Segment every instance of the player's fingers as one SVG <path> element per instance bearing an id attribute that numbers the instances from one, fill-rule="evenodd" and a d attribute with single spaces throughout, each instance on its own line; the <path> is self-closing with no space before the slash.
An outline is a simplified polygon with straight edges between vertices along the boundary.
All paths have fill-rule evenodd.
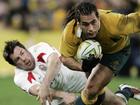
<path id="1" fill-rule="evenodd" d="M 42 102 L 41 105 L 46 105 L 46 102 Z M 49 105 L 50 105 L 50 104 L 49 103 Z"/>
<path id="2" fill-rule="evenodd" d="M 37 95 L 36 100 L 39 101 L 40 97 L 38 96 Z"/>
<path id="3" fill-rule="evenodd" d="M 40 101 L 41 105 L 46 105 L 46 99 L 41 99 L 40 97 Z"/>
<path id="4" fill-rule="evenodd" d="M 53 99 L 53 95 L 49 94 L 51 95 L 49 97 L 51 102 Z"/>
<path id="5" fill-rule="evenodd" d="M 49 103 L 49 105 L 51 105 L 51 101 L 52 101 L 50 97 L 47 97 L 47 99 Z"/>
<path id="6" fill-rule="evenodd" d="M 50 95 L 49 97 L 48 95 L 47 99 L 49 103 L 49 105 L 51 105 L 52 100 Z"/>

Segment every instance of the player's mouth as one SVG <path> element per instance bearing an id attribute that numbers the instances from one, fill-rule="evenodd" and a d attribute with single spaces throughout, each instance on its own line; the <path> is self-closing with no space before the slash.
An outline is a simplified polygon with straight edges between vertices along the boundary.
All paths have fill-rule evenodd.
<path id="1" fill-rule="evenodd" d="M 32 65 L 31 64 L 30 60 L 28 60 L 28 62 L 27 60 L 25 64 L 28 66 Z"/>
<path id="2" fill-rule="evenodd" d="M 91 32 L 93 33 L 88 33 L 88 38 L 92 38 L 96 37 L 97 33 L 95 32 Z"/>

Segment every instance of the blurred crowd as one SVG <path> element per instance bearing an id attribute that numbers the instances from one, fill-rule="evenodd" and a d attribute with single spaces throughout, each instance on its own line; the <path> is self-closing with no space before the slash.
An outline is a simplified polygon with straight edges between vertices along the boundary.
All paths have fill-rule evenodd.
<path id="1" fill-rule="evenodd" d="M 59 30 L 63 29 L 63 25 L 67 11 L 68 11 L 75 5 L 79 2 L 84 1 L 84 0 L 0 0 L 0 21 L 3 26 L 4 24 L 4 27 L 22 30 L 28 31 L 37 30 L 41 31 L 42 30 Z M 140 9 L 140 0 L 86 0 L 92 2 L 96 4 L 97 8 L 104 9 L 110 9 L 116 12 L 124 14 L 127 14 L 132 12 L 137 11 Z M 123 69 L 120 74 L 121 75 L 127 75 L 132 74 L 130 75 L 136 77 L 134 76 L 140 75 L 140 35 L 132 35 L 131 39 L 132 53 L 132 54 L 128 63 Z"/>
<path id="2" fill-rule="evenodd" d="M 52 29 L 61 29 L 63 26 L 63 22 L 65 18 L 66 12 L 76 4 L 84 0 L 0 0 L 0 20 L 3 21 L 4 21 L 5 26 L 17 29 L 27 30 L 26 31 L 33 29 L 41 30 Z M 98 8 L 105 9 L 111 9 L 115 11 L 115 12 L 119 12 L 125 14 L 129 14 L 127 13 L 133 12 L 138 9 L 139 9 L 139 6 L 140 0 L 86 0 L 92 2 L 96 4 Z"/>

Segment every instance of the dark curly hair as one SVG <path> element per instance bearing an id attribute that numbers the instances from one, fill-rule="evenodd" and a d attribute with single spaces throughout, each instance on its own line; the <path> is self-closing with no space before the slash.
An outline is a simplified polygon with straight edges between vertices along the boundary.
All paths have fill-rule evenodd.
<path id="1" fill-rule="evenodd" d="M 69 11 L 68 12 L 67 16 L 66 17 L 64 25 L 67 26 L 65 25 L 73 19 L 75 19 L 75 21 L 76 21 L 74 26 L 76 26 L 76 23 L 79 22 L 80 22 L 80 15 L 89 15 L 93 12 L 95 12 L 96 17 L 100 18 L 99 17 L 99 14 L 96 7 L 93 3 L 87 2 L 82 2 L 76 6 Z"/>
<path id="2" fill-rule="evenodd" d="M 4 58 L 9 64 L 14 65 L 15 65 L 13 61 L 10 57 L 11 54 L 13 54 L 14 48 L 17 46 L 21 47 L 25 49 L 26 49 L 24 45 L 22 44 L 17 40 L 13 40 L 11 41 L 7 41 L 5 42 L 6 44 L 3 51 L 3 56 Z"/>

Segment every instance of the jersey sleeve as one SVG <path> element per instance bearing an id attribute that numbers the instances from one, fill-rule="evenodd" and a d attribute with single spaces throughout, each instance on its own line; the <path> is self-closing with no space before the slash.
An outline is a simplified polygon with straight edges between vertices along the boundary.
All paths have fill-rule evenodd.
<path id="1" fill-rule="evenodd" d="M 60 49 L 60 53 L 65 56 L 67 57 L 71 57 L 75 56 L 76 52 L 80 42 L 80 38 L 76 37 L 77 36 L 73 34 L 74 24 L 75 21 L 72 21 L 69 23 L 68 24 L 65 28 L 62 34 L 62 36 L 60 44 L 60 48 L 58 49 Z"/>
<path id="2" fill-rule="evenodd" d="M 38 44 L 37 49 L 37 53 L 36 57 L 37 55 L 37 60 L 45 63 L 45 61 L 46 63 L 48 58 L 52 53 L 56 53 L 60 56 L 59 52 L 52 46 L 46 43 L 42 42 Z"/>
<path id="3" fill-rule="evenodd" d="M 29 73 L 21 73 L 15 74 L 14 81 L 15 84 L 20 88 L 28 93 L 29 93 L 29 89 L 34 85 L 36 84 L 40 84 L 41 83 L 37 82 L 35 77 L 33 73 L 31 72 L 27 72 Z"/>
<path id="4" fill-rule="evenodd" d="M 108 31 L 112 33 L 111 34 L 127 35 L 132 33 L 139 32 L 140 32 L 140 10 L 139 12 L 131 13 L 127 15 L 125 15 L 113 12 L 110 10 L 99 10 L 100 15 L 101 19 L 101 22 L 105 25 L 103 26 L 107 27 Z"/>

